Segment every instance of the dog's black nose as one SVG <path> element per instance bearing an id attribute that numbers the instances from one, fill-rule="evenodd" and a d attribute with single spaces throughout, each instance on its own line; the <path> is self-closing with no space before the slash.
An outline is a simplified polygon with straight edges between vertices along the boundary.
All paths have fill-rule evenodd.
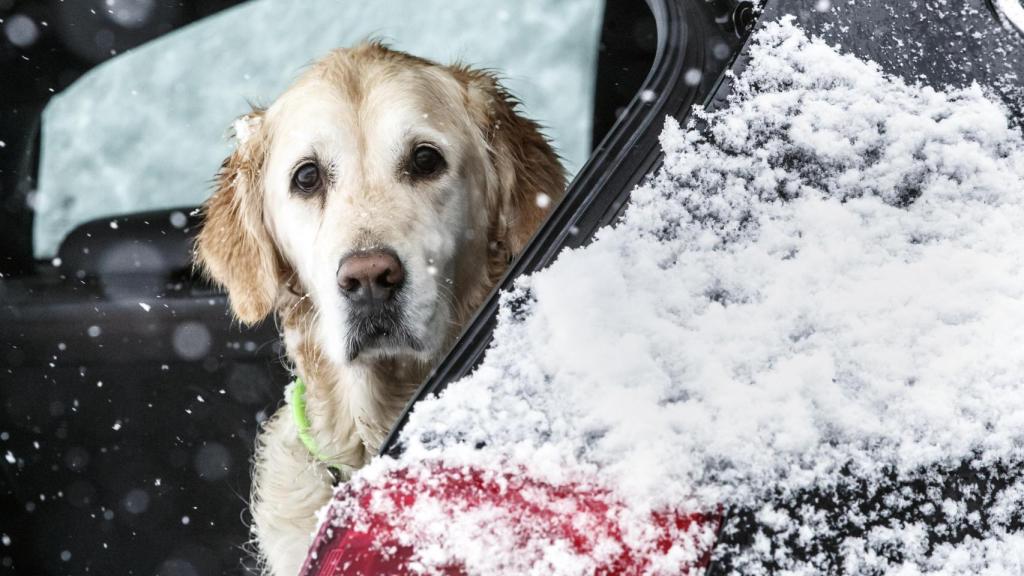
<path id="1" fill-rule="evenodd" d="M 342 293 L 351 303 L 363 306 L 374 306 L 382 304 L 392 298 L 405 280 L 405 271 L 396 255 L 388 250 L 374 249 L 349 254 L 341 260 L 338 271 L 337 280 Z"/>

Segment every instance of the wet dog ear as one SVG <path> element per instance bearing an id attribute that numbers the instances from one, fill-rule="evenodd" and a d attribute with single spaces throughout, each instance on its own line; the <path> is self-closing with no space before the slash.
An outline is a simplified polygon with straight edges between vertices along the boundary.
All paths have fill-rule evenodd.
<path id="1" fill-rule="evenodd" d="M 263 220 L 263 191 L 262 172 L 267 149 L 267 132 L 263 124 L 263 110 L 257 110 L 235 121 L 234 129 L 238 145 L 234 153 L 225 160 L 216 176 L 216 190 L 203 206 L 203 225 L 196 241 L 195 259 L 208 276 L 227 289 L 233 311 L 243 323 L 253 324 L 262 320 L 272 311 L 281 283 L 279 259 L 271 241 Z"/>
<path id="2" fill-rule="evenodd" d="M 489 226 L 488 234 L 492 250 L 490 265 L 499 276 L 503 272 L 509 261 L 520 253 L 555 204 L 563 195 L 566 183 L 564 170 L 557 155 L 537 123 L 519 114 L 519 102 L 489 73 L 460 67 L 455 69 L 455 75 L 467 85 L 469 106 L 486 142 L 494 174 L 492 189 L 488 192 Z"/>

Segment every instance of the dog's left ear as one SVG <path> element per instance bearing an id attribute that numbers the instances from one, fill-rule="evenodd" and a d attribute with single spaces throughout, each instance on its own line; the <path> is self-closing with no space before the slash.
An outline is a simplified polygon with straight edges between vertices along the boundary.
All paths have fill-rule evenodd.
<path id="1" fill-rule="evenodd" d="M 456 68 L 456 75 L 467 85 L 469 106 L 487 144 L 494 173 L 493 190 L 489 191 L 488 208 L 490 221 L 488 234 L 492 249 L 492 260 L 497 260 L 503 272 L 509 261 L 520 253 L 552 208 L 563 195 L 566 183 L 564 170 L 557 155 L 537 123 L 520 115 L 518 111 L 519 102 L 503 88 L 492 74 L 465 68 Z"/>
<path id="2" fill-rule="evenodd" d="M 262 109 L 236 120 L 234 129 L 238 144 L 233 154 L 226 159 L 217 175 L 216 191 L 203 205 L 204 222 L 196 241 L 196 260 L 208 275 L 227 289 L 234 314 L 245 324 L 254 324 L 264 319 L 273 309 L 281 282 L 279 260 L 263 221 L 263 182 L 262 173 L 266 152 L 267 131 L 262 121 Z"/>

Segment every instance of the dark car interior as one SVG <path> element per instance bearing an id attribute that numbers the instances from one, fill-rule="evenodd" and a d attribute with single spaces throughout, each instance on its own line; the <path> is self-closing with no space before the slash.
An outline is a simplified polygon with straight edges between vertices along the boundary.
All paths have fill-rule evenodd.
<path id="1" fill-rule="evenodd" d="M 27 67 L 21 47 L 0 43 L 0 78 L 21 78 L 24 89 L 0 94 L 0 296 L 0 457 L 0 531 L 10 542 L 0 548 L 0 567 L 24 574 L 147 574 L 202 575 L 255 573 L 254 560 L 246 550 L 249 461 L 258 424 L 279 405 L 289 377 L 272 321 L 253 329 L 242 328 L 229 314 L 226 297 L 197 275 L 191 263 L 192 240 L 201 221 L 196 206 L 106 218 L 81 224 L 64 239 L 54 260 L 38 261 L 32 258 L 32 190 L 38 161 L 40 114 L 53 86 L 56 92 L 105 56 L 76 46 L 78 29 L 67 38 L 50 29 L 34 46 Z M 643 2 L 610 0 L 605 8 L 596 81 L 593 143 L 602 142 L 649 72 L 655 55 L 657 30 L 653 16 Z M 153 27 L 110 48 L 116 53 L 235 3 L 194 1 L 154 17 Z M 56 18 L 55 2 L 0 4 L 0 15 L 35 12 L 41 20 Z"/>

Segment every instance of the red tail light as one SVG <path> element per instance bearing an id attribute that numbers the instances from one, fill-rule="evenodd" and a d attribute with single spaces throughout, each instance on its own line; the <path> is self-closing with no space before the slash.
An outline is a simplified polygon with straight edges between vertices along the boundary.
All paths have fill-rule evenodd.
<path id="1" fill-rule="evenodd" d="M 634 549 L 624 541 L 621 521 L 624 505 L 607 490 L 579 483 L 551 485 L 511 473 L 499 475 L 480 471 L 437 468 L 428 474 L 396 473 L 373 485 L 347 486 L 339 492 L 315 540 L 301 575 L 306 576 L 401 574 L 423 573 L 410 567 L 410 562 L 417 562 L 415 528 L 409 520 L 412 507 L 423 499 L 433 499 L 450 519 L 481 509 L 495 510 L 515 528 L 505 545 L 507 549 L 493 551 L 495 555 L 528 550 L 531 540 L 558 543 L 576 555 L 595 560 L 597 574 L 633 575 L 647 572 L 654 560 L 667 555 L 675 544 L 682 543 L 697 548 L 699 559 L 679 568 L 683 573 L 706 566 L 710 558 L 711 544 L 700 535 L 716 532 L 721 519 L 717 514 L 683 513 L 663 511 L 648 515 L 645 530 L 654 535 L 653 544 L 643 549 Z M 466 574 L 468 569 L 460 562 L 454 560 L 435 569 L 446 574 Z M 607 548 L 609 541 L 619 545 L 610 555 Z"/>

